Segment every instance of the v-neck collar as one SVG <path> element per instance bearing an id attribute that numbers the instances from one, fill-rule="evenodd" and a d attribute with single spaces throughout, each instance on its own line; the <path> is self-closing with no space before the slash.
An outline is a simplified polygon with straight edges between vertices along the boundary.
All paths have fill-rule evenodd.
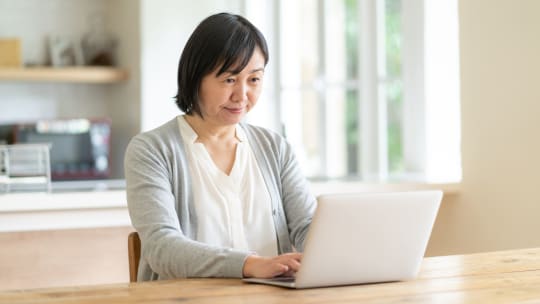
<path id="1" fill-rule="evenodd" d="M 182 137 L 186 143 L 194 144 L 198 138 L 198 135 L 185 119 L 185 115 L 178 115 L 178 123 Z M 247 138 L 245 132 L 241 126 L 238 123 L 235 127 L 235 135 L 239 142 L 240 143 L 247 143 Z"/>
<path id="2" fill-rule="evenodd" d="M 179 115 L 177 119 L 181 135 L 185 143 L 190 146 L 192 150 L 199 152 L 192 156 L 201 165 L 214 172 L 214 174 L 225 179 L 235 179 L 240 177 L 241 171 L 242 159 L 244 158 L 241 150 L 245 149 L 245 145 L 247 142 L 247 137 L 242 127 L 238 123 L 235 128 L 236 136 L 239 141 L 237 144 L 235 151 L 235 157 L 233 165 L 228 175 L 217 166 L 210 155 L 204 144 L 197 142 L 198 135 L 185 119 L 185 115 Z"/>

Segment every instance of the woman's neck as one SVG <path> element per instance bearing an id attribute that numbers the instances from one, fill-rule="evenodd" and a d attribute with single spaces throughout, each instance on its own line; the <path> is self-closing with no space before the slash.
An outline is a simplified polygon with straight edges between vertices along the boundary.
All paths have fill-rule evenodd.
<path id="1" fill-rule="evenodd" d="M 213 142 L 219 141 L 220 142 L 227 141 L 232 139 L 236 139 L 236 125 L 217 125 L 203 119 L 197 114 L 191 115 L 185 115 L 184 117 L 187 122 L 192 128 L 198 136 L 197 141 L 202 142 L 212 141 Z"/>

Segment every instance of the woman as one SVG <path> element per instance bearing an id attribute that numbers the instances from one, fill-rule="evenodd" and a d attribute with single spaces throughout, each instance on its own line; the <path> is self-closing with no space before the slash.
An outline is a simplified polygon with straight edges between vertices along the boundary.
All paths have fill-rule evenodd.
<path id="1" fill-rule="evenodd" d="M 281 136 L 265 129 L 240 122 L 256 104 L 261 92 L 265 66 L 268 61 L 268 49 L 263 35 L 246 18 L 222 12 L 207 18 L 194 30 L 186 45 L 179 62 L 177 105 L 185 113 L 151 131 L 137 135 L 129 144 L 125 157 L 125 170 L 128 205 L 132 223 L 140 235 L 142 243 L 142 255 L 139 267 L 139 281 L 185 277 L 252 277 L 267 278 L 280 275 L 293 275 L 299 269 L 304 240 L 315 208 L 315 200 L 301 171 L 290 146 Z"/>

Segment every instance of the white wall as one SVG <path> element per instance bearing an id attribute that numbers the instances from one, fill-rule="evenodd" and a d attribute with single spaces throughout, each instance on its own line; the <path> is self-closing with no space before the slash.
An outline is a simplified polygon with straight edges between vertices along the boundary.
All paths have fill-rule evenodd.
<path id="1" fill-rule="evenodd" d="M 142 130 L 148 130 L 156 127 L 169 120 L 180 113 L 174 102 L 173 98 L 177 91 L 177 68 L 181 52 L 190 34 L 203 19 L 211 14 L 224 11 L 237 13 L 241 11 L 241 0 L 206 0 L 202 1 L 176 0 L 141 0 L 141 93 L 142 103 L 141 114 Z"/>
<path id="2" fill-rule="evenodd" d="M 112 130 L 112 137 L 113 141 L 112 150 L 112 158 L 111 162 L 113 171 L 117 177 L 123 177 L 123 161 L 125 148 L 132 136 L 140 132 L 141 128 L 141 77 L 140 42 L 140 6 L 139 1 L 127 0 L 115 0 L 109 2 L 108 18 L 111 29 L 115 32 L 121 34 L 121 43 L 118 49 L 118 65 L 128 69 L 130 76 L 128 81 L 123 83 L 109 86 L 109 92 L 112 102 L 108 103 L 108 113 L 110 113 L 113 123 Z"/>
<path id="3" fill-rule="evenodd" d="M 540 182 L 540 142 L 537 137 L 540 130 L 540 55 L 540 1 L 530 0 L 513 1 L 509 0 L 460 0 L 461 97 L 463 178 L 460 193 L 444 200 L 430 244 L 428 253 L 433 255 L 530 247 L 540 247 L 540 197 L 538 193 Z"/>

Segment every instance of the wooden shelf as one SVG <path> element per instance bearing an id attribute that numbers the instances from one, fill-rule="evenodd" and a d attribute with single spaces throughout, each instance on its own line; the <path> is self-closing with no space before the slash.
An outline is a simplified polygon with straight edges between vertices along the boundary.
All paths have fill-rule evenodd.
<path id="1" fill-rule="evenodd" d="M 128 79 L 128 74 L 127 70 L 119 68 L 105 67 L 32 67 L 30 68 L 0 68 L 0 81 L 35 82 L 56 82 L 79 83 L 112 83 L 124 81 Z"/>

